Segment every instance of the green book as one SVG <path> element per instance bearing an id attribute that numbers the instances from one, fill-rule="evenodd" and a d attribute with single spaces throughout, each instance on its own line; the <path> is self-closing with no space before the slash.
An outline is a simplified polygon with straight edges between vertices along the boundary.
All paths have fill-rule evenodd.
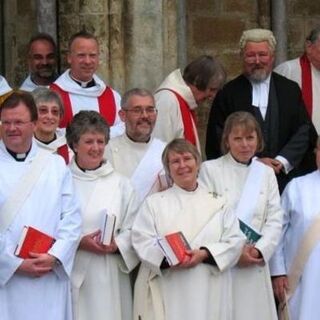
<path id="1" fill-rule="evenodd" d="M 250 226 L 239 219 L 240 224 L 240 228 L 243 233 L 244 233 L 247 238 L 247 242 L 251 244 L 255 244 L 261 237 L 261 234 L 256 231 L 250 227 Z"/>

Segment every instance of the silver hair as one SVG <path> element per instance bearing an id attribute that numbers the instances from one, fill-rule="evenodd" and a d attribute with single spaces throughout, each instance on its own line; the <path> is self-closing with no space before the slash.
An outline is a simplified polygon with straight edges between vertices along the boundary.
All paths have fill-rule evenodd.
<path id="1" fill-rule="evenodd" d="M 133 88 L 124 93 L 124 94 L 121 99 L 121 109 L 127 109 L 128 107 L 128 103 L 129 99 L 133 96 L 148 97 L 150 97 L 153 101 L 155 103 L 153 94 L 148 90 L 144 88 Z"/>
<path id="2" fill-rule="evenodd" d="M 256 28 L 258 29 L 253 29 L 247 30 L 243 32 L 239 42 L 240 49 L 243 50 L 247 42 L 260 42 L 267 41 L 271 50 L 274 51 L 276 46 L 276 40 L 272 31 L 265 29 L 260 29 Z"/>

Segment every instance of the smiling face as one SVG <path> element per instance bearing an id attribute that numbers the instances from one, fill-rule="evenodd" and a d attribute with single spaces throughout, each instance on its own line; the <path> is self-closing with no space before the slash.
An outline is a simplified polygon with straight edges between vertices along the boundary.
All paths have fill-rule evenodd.
<path id="1" fill-rule="evenodd" d="M 258 139 L 256 131 L 252 130 L 249 131 L 239 124 L 238 126 L 233 127 L 228 137 L 227 142 L 227 146 L 233 158 L 242 163 L 248 163 L 255 154 L 257 150 L 258 144 Z"/>
<path id="2" fill-rule="evenodd" d="M 90 39 L 79 37 L 72 42 L 70 47 L 70 51 L 68 54 L 68 62 L 70 65 L 71 71 L 71 75 L 77 80 L 85 82 L 92 80 L 93 75 L 96 71 L 98 67 L 99 61 L 99 47 L 97 41 L 94 39 Z"/>
<path id="3" fill-rule="evenodd" d="M 155 106 L 154 99 L 150 96 L 146 96 L 134 95 L 129 98 L 125 108 L 121 109 L 119 113 L 121 119 L 125 124 L 126 129 L 126 133 L 133 141 L 140 142 L 146 142 L 150 139 L 156 120 L 157 116 L 157 112 Z"/>
<path id="4" fill-rule="evenodd" d="M 267 41 L 258 42 L 254 42 L 248 41 L 245 46 L 242 53 L 243 57 L 243 66 L 244 74 L 250 79 L 254 81 L 262 81 L 266 79 L 272 71 L 273 67 L 274 59 L 274 55 Z"/>
<path id="5" fill-rule="evenodd" d="M 79 141 L 73 147 L 76 154 L 76 160 L 78 164 L 82 169 L 86 169 L 90 170 L 98 168 L 101 165 L 103 158 L 105 146 L 106 145 L 105 134 L 95 131 L 90 131 L 81 135 Z"/>
<path id="6" fill-rule="evenodd" d="M 178 153 L 174 151 L 170 151 L 168 155 L 168 162 L 169 172 L 170 176 L 175 184 L 184 189 L 188 191 L 192 191 L 196 189 L 197 185 L 197 179 L 199 167 L 195 158 L 190 152 Z"/>
<path id="7" fill-rule="evenodd" d="M 57 103 L 53 101 L 49 101 L 45 102 L 40 101 L 37 105 L 38 115 L 38 119 L 36 123 L 35 133 L 36 137 L 41 140 L 48 141 L 53 139 L 61 118 L 61 114 L 60 109 Z"/>
<path id="8" fill-rule="evenodd" d="M 35 125 L 33 121 L 31 121 L 31 116 L 28 108 L 21 101 L 16 107 L 2 110 L 1 115 L 1 135 L 4 143 L 8 149 L 16 153 L 25 153 L 30 149 L 32 142 L 33 133 Z"/>
<path id="9" fill-rule="evenodd" d="M 50 84 L 55 73 L 56 65 L 56 56 L 53 45 L 49 41 L 45 40 L 36 40 L 31 44 L 30 48 L 28 61 L 31 74 L 33 79 L 37 84 L 42 85 L 46 85 Z"/>

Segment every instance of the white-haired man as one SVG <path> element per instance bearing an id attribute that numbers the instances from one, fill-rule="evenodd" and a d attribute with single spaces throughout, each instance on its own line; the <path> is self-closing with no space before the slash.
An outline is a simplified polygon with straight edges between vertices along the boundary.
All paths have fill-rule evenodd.
<path id="1" fill-rule="evenodd" d="M 312 171 L 314 167 L 314 158 L 313 149 L 317 135 L 314 127 L 309 119 L 305 109 L 300 88 L 296 83 L 278 74 L 272 72 L 274 60 L 274 53 L 276 42 L 274 35 L 270 30 L 260 29 L 252 29 L 243 32 L 240 42 L 240 52 L 243 63 L 243 71 L 241 75 L 227 83 L 217 96 L 212 106 L 207 129 L 206 152 L 208 159 L 215 158 L 221 155 L 220 144 L 224 123 L 228 115 L 236 111 L 247 111 L 253 114 L 261 125 L 266 148 L 259 155 L 261 161 L 273 168 L 277 176 L 280 191 L 282 191 L 287 182 L 293 177 Z"/>
<path id="2" fill-rule="evenodd" d="M 308 113 L 312 119 L 312 121 L 319 135 L 320 132 L 320 25 L 319 27 L 314 28 L 307 37 L 305 43 L 305 50 L 303 55 L 295 59 L 287 61 L 277 66 L 274 71 L 298 83 L 302 91 L 303 99 Z"/>

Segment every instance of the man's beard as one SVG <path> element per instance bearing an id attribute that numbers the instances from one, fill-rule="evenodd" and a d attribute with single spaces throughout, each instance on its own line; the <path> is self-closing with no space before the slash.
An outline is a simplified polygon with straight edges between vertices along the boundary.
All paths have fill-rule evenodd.
<path id="1" fill-rule="evenodd" d="M 53 66 L 44 66 L 36 70 L 36 72 L 34 72 L 35 75 L 40 78 L 50 78 L 54 77 L 55 73 L 55 67 Z"/>
<path id="2" fill-rule="evenodd" d="M 260 68 L 254 68 L 250 75 L 249 73 L 247 76 L 249 79 L 250 80 L 254 82 L 261 82 L 267 79 L 270 73 L 265 70 L 266 69 Z"/>

